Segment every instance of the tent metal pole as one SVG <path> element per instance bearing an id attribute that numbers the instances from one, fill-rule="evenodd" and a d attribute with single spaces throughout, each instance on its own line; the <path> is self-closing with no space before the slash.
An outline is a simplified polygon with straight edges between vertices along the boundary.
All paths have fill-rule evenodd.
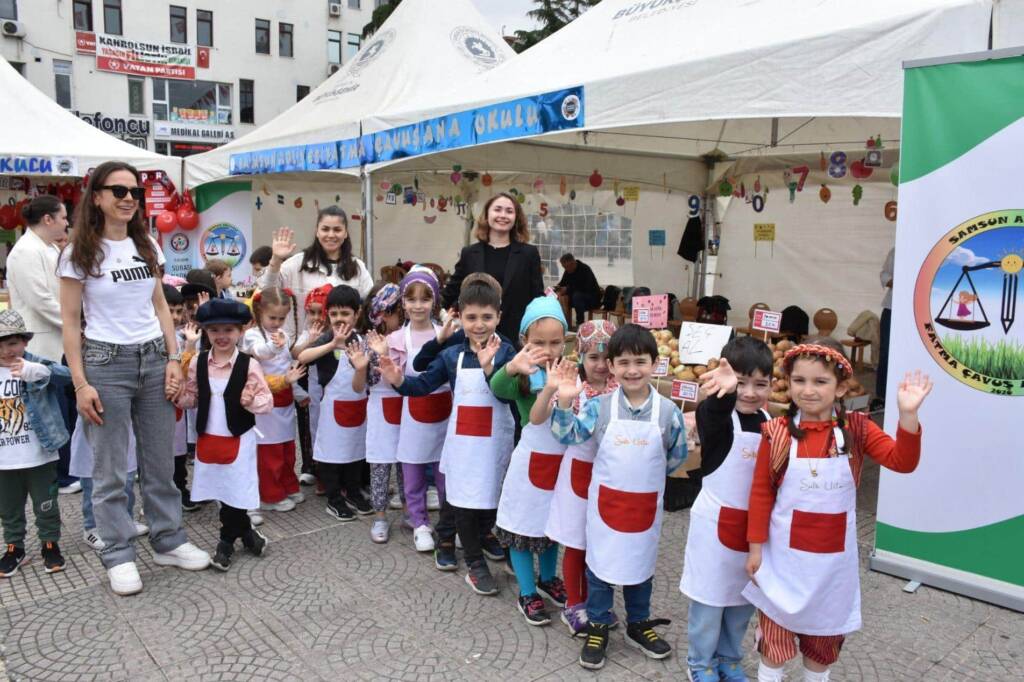
<path id="1" fill-rule="evenodd" d="M 361 174 L 362 181 L 361 186 L 363 218 L 362 222 L 364 235 L 363 244 L 364 257 L 367 268 L 371 274 L 375 272 L 373 260 L 374 251 L 373 236 L 374 221 L 373 210 L 373 191 L 371 173 L 364 169 Z"/>

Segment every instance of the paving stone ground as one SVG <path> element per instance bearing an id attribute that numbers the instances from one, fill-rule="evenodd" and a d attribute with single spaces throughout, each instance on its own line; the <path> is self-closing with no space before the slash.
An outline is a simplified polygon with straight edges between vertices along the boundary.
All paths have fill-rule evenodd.
<path id="1" fill-rule="evenodd" d="M 122 599 L 110 593 L 99 558 L 81 542 L 80 495 L 61 497 L 67 570 L 54 576 L 44 574 L 35 540 L 27 548 L 33 559 L 16 577 L 0 582 L 0 679 L 23 680 L 577 680 L 685 680 L 686 602 L 677 589 L 689 512 L 667 513 L 655 584 L 652 614 L 673 619 L 663 633 L 676 649 L 668 661 L 652 662 L 624 644 L 621 631 L 612 635 L 608 665 L 599 673 L 584 672 L 576 662 L 580 646 L 560 623 L 540 628 L 527 626 L 514 606 L 515 579 L 492 563 L 502 591 L 497 597 L 478 597 L 464 584 L 464 566 L 455 574 L 437 572 L 428 556 L 414 552 L 411 533 L 394 522 L 391 542 L 380 547 L 369 540 L 369 519 L 342 524 L 325 514 L 323 498 L 312 497 L 294 512 L 268 515 L 263 530 L 272 541 L 263 559 L 239 552 L 231 571 L 190 573 L 153 565 L 147 542 L 139 542 L 139 561 L 146 590 L 139 595 Z M 861 491 L 859 527 L 865 629 L 849 638 L 832 680 L 1024 680 L 1024 615 L 925 586 L 914 595 L 902 593 L 904 581 L 866 570 L 866 559 L 873 542 L 877 469 L 869 468 Z M 213 549 L 217 533 L 216 513 L 212 505 L 185 516 L 191 539 L 205 549 Z M 748 654 L 745 667 L 753 679 L 757 658 Z"/>

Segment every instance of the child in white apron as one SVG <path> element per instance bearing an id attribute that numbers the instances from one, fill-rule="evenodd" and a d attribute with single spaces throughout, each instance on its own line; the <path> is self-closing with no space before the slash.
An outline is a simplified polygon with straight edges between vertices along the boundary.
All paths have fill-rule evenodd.
<path id="1" fill-rule="evenodd" d="M 535 402 L 549 403 L 558 386 L 554 376 L 545 376 L 546 367 L 554 375 L 557 361 L 559 369 L 564 347 L 564 338 L 567 324 L 558 298 L 544 296 L 535 299 L 527 305 L 520 327 L 520 337 L 524 347 L 511 361 L 495 373 L 490 383 L 491 389 L 498 398 L 515 402 L 523 426 L 521 438 L 511 457 L 502 488 L 496 523 L 496 536 L 508 552 L 519 587 L 517 606 L 528 624 L 538 626 L 551 623 L 541 592 L 560 608 L 566 600 L 564 583 L 556 576 L 558 548 L 544 533 L 556 480 L 566 447 L 555 439 L 548 424 L 534 424 L 528 421 Z M 535 555 L 539 566 L 539 582 L 535 566 Z"/>
<path id="2" fill-rule="evenodd" d="M 435 466 L 440 458 L 452 405 L 452 394 L 449 384 L 443 384 L 428 396 L 407 397 L 403 404 L 397 451 L 404 484 L 404 498 L 417 552 L 427 552 L 436 549 L 428 514 L 427 493 L 427 468 L 433 465 L 435 482 L 440 500 L 445 498 L 445 477 Z M 414 267 L 399 284 L 406 325 L 388 336 L 389 357 L 406 376 L 417 377 L 420 373 L 413 368 L 413 361 L 426 343 L 436 338 L 439 329 L 433 322 L 439 300 L 439 287 L 436 277 L 430 269 Z"/>
<path id="3" fill-rule="evenodd" d="M 573 636 L 585 636 L 588 626 L 586 611 L 587 584 L 585 575 L 586 521 L 587 494 L 598 443 L 593 438 L 581 444 L 568 446 L 560 466 L 544 533 L 553 541 L 563 545 L 562 573 L 566 592 L 566 602 L 560 618 Z M 610 320 L 593 320 L 584 323 L 577 331 L 577 350 L 582 392 L 572 406 L 575 414 L 588 401 L 615 390 L 619 386 L 609 372 L 607 361 L 607 345 L 617 328 Z M 530 414 L 531 424 L 549 425 L 552 408 L 557 397 L 553 394 L 550 401 L 537 400 Z"/>
<path id="4" fill-rule="evenodd" d="M 372 507 L 362 494 L 362 470 L 366 454 L 366 432 L 368 397 L 366 391 L 354 391 L 352 383 L 354 369 L 345 348 L 350 344 L 365 352 L 365 343 L 354 331 L 361 308 L 359 292 L 346 284 L 333 287 L 327 298 L 326 307 L 331 328 L 298 356 L 302 364 L 316 363 L 318 380 L 323 389 L 317 437 L 313 457 L 317 465 L 317 478 L 323 483 L 327 498 L 326 513 L 341 521 L 352 521 L 357 513 L 363 515 L 373 514 Z"/>
<path id="5" fill-rule="evenodd" d="M 298 478 L 295 473 L 296 454 L 295 449 L 296 428 L 295 395 L 292 383 L 280 380 L 292 369 L 293 361 L 288 333 L 284 328 L 289 313 L 297 327 L 297 311 L 290 291 L 274 287 L 254 293 L 252 300 L 254 324 L 243 336 L 241 349 L 259 362 L 268 384 L 272 386 L 273 408 L 270 413 L 257 416 L 257 458 L 260 494 L 260 508 L 265 511 L 289 512 L 306 499 L 300 491 Z"/>
<path id="6" fill-rule="evenodd" d="M 819 682 L 829 679 L 829 668 L 837 659 L 846 635 L 861 627 L 859 572 L 856 524 L 856 490 L 866 455 L 893 471 L 908 473 L 916 468 L 920 455 L 919 408 L 933 386 L 919 371 L 905 377 L 898 388 L 899 426 L 895 440 L 888 436 L 863 413 L 847 414 L 841 401 L 853 373 L 851 364 L 834 338 L 813 338 L 785 353 L 784 366 L 792 401 L 787 415 L 765 424 L 751 487 L 747 538 L 751 546 L 746 566 L 750 581 L 741 593 L 758 609 L 759 681 L 777 682 L 783 679 L 783 664 L 799 652 L 803 655 L 804 681 Z"/>
<path id="7" fill-rule="evenodd" d="M 691 509 L 680 589 L 689 598 L 687 663 L 690 680 L 697 682 L 745 682 L 747 678 L 742 668 L 742 642 L 755 608 L 740 594 L 748 581 L 745 568 L 747 556 L 747 511 L 757 449 L 760 442 L 762 424 L 770 418 L 765 409 L 771 389 L 773 366 L 772 350 L 763 342 L 748 335 L 732 340 L 722 349 L 720 367 L 701 376 L 705 397 L 697 409 L 696 422 L 702 448 L 700 472 L 702 489 Z"/>
<path id="8" fill-rule="evenodd" d="M 658 354 L 657 342 L 648 330 L 629 323 L 615 332 L 608 344 L 609 367 L 619 386 L 614 393 L 587 402 L 578 416 L 573 414 L 571 405 L 582 390 L 575 379 L 561 381 L 552 422 L 553 433 L 565 445 L 578 445 L 594 438 L 598 443 L 587 498 L 586 542 L 588 635 L 578 662 L 586 669 L 599 669 L 605 665 L 614 585 L 622 585 L 627 617 L 625 640 L 650 658 L 662 659 L 671 654 L 671 646 L 657 635 L 654 627 L 671 621 L 650 618 L 650 598 L 660 536 L 665 477 L 686 460 L 685 428 L 681 412 L 671 401 L 659 395 L 649 383 Z"/>
<path id="9" fill-rule="evenodd" d="M 307 366 L 307 373 L 299 385 L 306 391 L 307 401 L 297 397 L 297 418 L 298 434 L 302 460 L 299 482 L 304 486 L 310 486 L 318 483 L 314 472 L 313 453 L 318 425 L 320 406 L 323 390 L 318 380 L 316 364 Z M 326 299 L 332 287 L 329 283 L 308 292 L 305 301 L 306 327 L 297 338 L 292 348 L 292 357 L 297 360 L 300 354 L 322 335 L 326 327 Z"/>
<path id="10" fill-rule="evenodd" d="M 482 539 L 490 530 L 490 519 L 498 505 L 501 483 L 512 450 L 514 423 L 508 405 L 496 398 L 489 389 L 486 379 L 515 355 L 512 346 L 495 335 L 500 313 L 500 289 L 490 276 L 478 275 L 463 284 L 459 300 L 460 318 L 468 339 L 463 343 L 445 348 L 418 377 L 406 376 L 388 357 L 381 360 L 381 375 L 405 396 L 427 396 L 447 382 L 453 391 L 453 406 L 439 468 L 445 474 L 446 501 L 441 514 L 454 516 L 453 532 L 441 535 L 435 554 L 435 564 L 439 570 L 455 571 L 454 529 L 458 532 L 469 569 L 465 581 L 477 594 L 492 595 L 497 593 L 497 587 L 484 558 Z"/>
<path id="11" fill-rule="evenodd" d="M 179 407 L 197 407 L 197 444 L 192 495 L 196 500 L 216 500 L 220 502 L 220 537 L 211 566 L 226 572 L 231 566 L 235 541 L 240 539 L 244 547 L 256 556 L 263 556 L 267 539 L 252 527 L 246 510 L 259 506 L 256 421 L 255 415 L 269 413 L 273 408 L 273 398 L 258 362 L 236 349 L 244 327 L 251 319 L 251 313 L 245 305 L 233 299 L 214 299 L 201 305 L 196 313 L 196 320 L 204 329 L 211 343 L 211 349 L 200 353 L 190 361 L 185 391 L 179 402 Z"/>

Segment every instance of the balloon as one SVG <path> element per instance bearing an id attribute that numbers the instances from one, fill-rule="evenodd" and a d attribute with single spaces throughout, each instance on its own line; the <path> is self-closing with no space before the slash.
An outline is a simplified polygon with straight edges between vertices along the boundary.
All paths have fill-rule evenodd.
<path id="1" fill-rule="evenodd" d="M 603 178 L 596 168 L 592 174 L 588 179 L 591 186 L 595 188 L 600 187 L 603 182 Z"/>
<path id="2" fill-rule="evenodd" d="M 162 233 L 169 233 L 175 230 L 178 225 L 178 217 L 175 211 L 167 210 L 160 213 L 156 219 L 157 230 Z"/>
<path id="3" fill-rule="evenodd" d="M 177 210 L 176 214 L 178 224 L 185 230 L 191 230 L 196 228 L 199 223 L 199 215 L 194 209 L 187 206 L 183 206 Z"/>
<path id="4" fill-rule="evenodd" d="M 30 203 L 30 199 L 24 199 L 15 203 L 15 214 L 17 227 L 25 227 L 27 226 L 23 216 L 23 209 Z"/>
<path id="5" fill-rule="evenodd" d="M 0 207 L 0 227 L 6 230 L 11 230 L 15 229 L 17 223 L 15 213 L 15 205 L 6 204 Z"/>
<path id="6" fill-rule="evenodd" d="M 890 182 L 895 186 L 899 185 L 899 165 L 894 165 L 890 172 Z"/>

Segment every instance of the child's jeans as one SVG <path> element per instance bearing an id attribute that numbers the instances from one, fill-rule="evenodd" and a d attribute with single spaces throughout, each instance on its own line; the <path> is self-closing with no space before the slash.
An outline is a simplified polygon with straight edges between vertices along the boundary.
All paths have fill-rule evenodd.
<path id="1" fill-rule="evenodd" d="M 742 643 L 749 622 L 755 611 L 755 607 L 751 605 L 716 607 L 690 600 L 688 616 L 688 648 L 687 663 L 689 668 L 695 670 L 717 669 L 718 664 L 739 663 L 743 658 Z"/>
<path id="2" fill-rule="evenodd" d="M 403 468 L 401 464 L 379 463 L 370 463 L 371 477 L 371 503 L 374 511 L 379 513 L 386 511 L 389 505 L 390 479 L 391 469 L 395 469 L 399 496 L 404 505 L 406 501 L 404 483 Z"/>
<path id="3" fill-rule="evenodd" d="M 586 573 L 588 586 L 587 609 L 588 620 L 592 623 L 610 625 L 612 621 L 611 611 L 613 606 L 614 586 L 605 582 L 592 573 L 588 566 Z M 634 623 L 649 620 L 653 576 L 642 583 L 636 585 L 622 586 L 623 595 L 628 623 Z"/>
<path id="4" fill-rule="evenodd" d="M 27 523 L 27 518 L 25 510 L 26 502 L 30 496 L 39 538 L 41 542 L 57 542 L 60 538 L 60 518 L 57 488 L 57 460 L 38 466 L 25 469 L 0 470 L 0 521 L 2 521 L 5 545 L 14 545 L 23 549 Z"/>
<path id="5" fill-rule="evenodd" d="M 426 497 L 429 471 L 433 470 L 439 497 L 442 502 L 445 498 L 445 490 L 444 475 L 436 469 L 436 464 L 422 464 L 402 463 L 400 465 L 404 480 L 404 494 L 410 520 L 414 528 L 430 524 L 427 507 Z"/>
<path id="6" fill-rule="evenodd" d="M 82 501 L 83 529 L 87 531 L 95 529 L 96 525 L 93 512 L 92 491 L 93 493 L 93 482 L 92 478 L 84 477 L 79 479 L 82 486 Z M 126 480 L 125 492 L 127 496 L 127 507 L 130 515 L 134 518 L 135 497 L 134 490 L 134 484 L 136 476 L 136 472 L 132 471 L 127 473 Z"/>

